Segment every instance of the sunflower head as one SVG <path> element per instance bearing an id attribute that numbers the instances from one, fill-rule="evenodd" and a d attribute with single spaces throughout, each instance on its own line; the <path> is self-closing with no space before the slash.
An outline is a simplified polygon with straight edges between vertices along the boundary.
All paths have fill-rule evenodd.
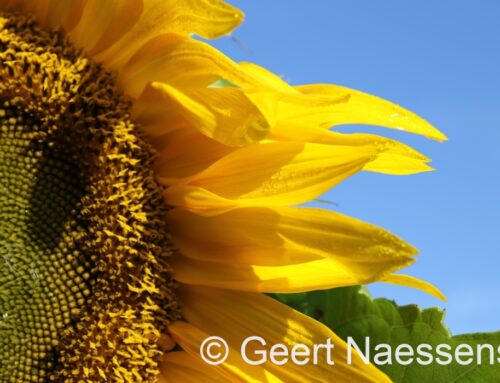
<path id="1" fill-rule="evenodd" d="M 247 366 L 237 354 L 243 337 L 257 334 L 273 342 L 314 344 L 330 337 L 340 355 L 347 345 L 323 326 L 264 295 L 320 289 L 381 281 L 417 287 L 440 297 L 439 292 L 429 284 L 394 272 L 412 263 L 417 250 L 386 230 L 331 211 L 296 206 L 312 200 L 360 170 L 397 174 L 410 174 L 429 170 L 428 158 L 399 142 L 375 135 L 335 133 L 328 128 L 341 124 L 363 123 L 398 128 L 440 140 L 446 137 L 415 114 L 377 97 L 334 85 L 292 86 L 256 64 L 234 62 L 190 33 L 211 39 L 228 33 L 242 21 L 242 13 L 220 0 L 138 0 L 116 1 L 84 0 L 0 0 L 0 299 L 0 382 L 220 382 L 291 381 L 388 382 L 384 374 L 357 358 L 351 364 L 340 358 L 335 370 L 326 365 L 307 367 Z M 228 339 L 230 359 L 213 369 L 202 362 L 197 352 L 204 338 L 215 333 Z"/>
<path id="2" fill-rule="evenodd" d="M 48 379 L 76 381 L 152 381 L 156 374 L 158 356 L 161 352 L 158 340 L 170 321 L 179 317 L 173 293 L 171 273 L 167 261 L 171 247 L 163 217 L 167 210 L 152 169 L 153 153 L 129 115 L 130 102 L 116 89 L 114 77 L 71 45 L 61 30 L 46 30 L 39 27 L 32 16 L 4 12 L 1 17 L 0 50 L 0 164 L 1 174 L 0 215 L 2 219 L 0 238 L 3 266 L 0 270 L 0 350 L 1 356 L 0 382 L 40 382 Z"/>

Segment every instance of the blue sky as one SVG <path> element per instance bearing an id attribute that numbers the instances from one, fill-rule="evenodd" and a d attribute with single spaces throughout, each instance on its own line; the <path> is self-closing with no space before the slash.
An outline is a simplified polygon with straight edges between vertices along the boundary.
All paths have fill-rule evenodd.
<path id="1" fill-rule="evenodd" d="M 374 295 L 392 298 L 401 304 L 416 303 L 424 307 L 436 305 L 447 309 L 447 323 L 453 333 L 500 330 L 500 252 L 497 245 L 500 237 L 499 127 L 500 97 L 500 2 L 495 0 L 471 1 L 451 0 L 431 1 L 316 0 L 312 1 L 284 0 L 263 1 L 233 0 L 233 4 L 246 12 L 246 22 L 233 34 L 245 48 L 226 38 L 214 42 L 216 46 L 237 61 L 253 61 L 272 70 L 293 84 L 314 83 L 335 83 L 359 89 L 394 101 L 418 113 L 448 135 L 449 141 L 443 144 L 388 129 L 365 127 L 345 127 L 343 131 L 361 131 L 381 134 L 404 141 L 431 157 L 437 172 L 404 177 L 362 173 L 346 181 L 324 196 L 339 204 L 339 211 L 382 226 L 401 236 L 421 250 L 418 260 L 407 272 L 435 283 L 448 297 L 447 304 L 412 289 L 375 284 L 369 287 Z"/>

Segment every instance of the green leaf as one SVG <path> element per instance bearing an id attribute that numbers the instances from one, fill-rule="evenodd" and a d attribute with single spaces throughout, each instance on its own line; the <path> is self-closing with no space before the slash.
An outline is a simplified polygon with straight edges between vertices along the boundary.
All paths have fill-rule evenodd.
<path id="1" fill-rule="evenodd" d="M 273 296 L 286 304 L 322 322 L 346 341 L 350 336 L 366 355 L 365 338 L 369 338 L 370 359 L 373 361 L 376 346 L 384 343 L 390 345 L 393 351 L 392 365 L 374 363 L 396 383 L 441 383 L 456 382 L 465 383 L 500 382 L 500 332 L 471 334 L 452 336 L 444 323 L 444 311 L 438 308 L 420 309 L 417 305 L 397 306 L 395 302 L 383 298 L 373 299 L 364 287 L 356 286 L 330 290 L 296 294 L 277 294 Z M 428 365 L 421 365 L 415 360 L 409 365 L 401 365 L 394 359 L 394 351 L 400 344 L 409 344 L 415 351 L 420 344 L 428 344 L 432 346 L 434 361 Z M 460 344 L 466 344 L 472 346 L 474 354 L 472 363 L 468 365 L 460 365 L 453 353 Z M 453 362 L 447 365 L 439 365 L 434 358 L 447 359 L 436 354 L 435 349 L 440 344 L 450 345 Z M 493 352 L 485 349 L 478 353 L 477 346 L 482 344 L 492 345 Z M 478 365 L 477 358 L 480 353 L 483 361 Z M 468 356 L 463 356 L 459 359 L 465 360 Z"/>

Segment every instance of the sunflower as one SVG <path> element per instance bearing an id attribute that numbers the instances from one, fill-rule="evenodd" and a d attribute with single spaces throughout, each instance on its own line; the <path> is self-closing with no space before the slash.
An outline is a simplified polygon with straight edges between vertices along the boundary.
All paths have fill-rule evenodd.
<path id="1" fill-rule="evenodd" d="M 328 129 L 333 126 L 353 123 L 386 126 L 444 141 L 445 136 L 415 114 L 380 98 L 335 85 L 292 86 L 263 68 L 251 63 L 236 63 L 193 35 L 208 39 L 226 35 L 243 20 L 242 12 L 219 0 L 0 0 L 0 231 L 0 382 L 386 382 L 390 379 L 357 356 L 351 364 L 346 363 L 345 343 L 324 326 L 263 294 L 305 291 L 381 281 L 410 286 L 441 296 L 433 286 L 409 276 L 393 273 L 414 262 L 415 249 L 387 231 L 332 211 L 299 206 L 314 199 L 348 177 L 362 170 L 392 174 L 411 174 L 430 170 L 428 158 L 400 142 L 370 134 L 342 134 Z M 238 351 L 242 341 L 250 335 L 265 338 L 267 350 L 275 343 L 312 345 L 330 339 L 334 345 L 334 367 L 322 362 L 300 366 L 291 363 L 281 366 L 269 362 L 256 366 L 244 362 Z M 227 361 L 215 367 L 199 358 L 200 343 L 211 334 L 223 337 L 230 346 Z"/>

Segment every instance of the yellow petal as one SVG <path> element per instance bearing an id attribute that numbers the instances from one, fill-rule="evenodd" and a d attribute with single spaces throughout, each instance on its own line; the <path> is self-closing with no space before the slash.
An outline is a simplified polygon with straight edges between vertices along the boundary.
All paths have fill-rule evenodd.
<path id="1" fill-rule="evenodd" d="M 198 129 L 209 137 L 213 138 L 229 146 L 242 145 L 263 139 L 274 124 L 277 98 L 273 94 L 263 90 L 232 61 L 207 44 L 177 35 L 167 34 L 156 38 L 147 43 L 126 65 L 119 78 L 119 83 L 126 93 L 137 100 L 134 110 L 134 116 L 139 122 L 157 120 L 161 120 L 164 125 L 174 125 L 173 119 L 178 119 L 180 114 L 189 126 Z M 225 79 L 240 85 L 222 88 L 212 86 L 215 81 Z M 159 106 L 159 101 L 163 101 L 163 116 Z"/>
<path id="2" fill-rule="evenodd" d="M 220 0 L 143 0 L 143 13 L 138 21 L 117 43 L 98 55 L 98 59 L 104 61 L 108 67 L 119 68 L 136 52 L 151 39 L 162 34 L 171 32 L 183 35 L 194 33 L 205 38 L 212 38 L 219 37 L 228 33 L 241 23 L 243 19 L 243 15 L 240 11 Z"/>
<path id="3" fill-rule="evenodd" d="M 193 356 L 185 352 L 166 352 L 162 358 L 162 361 L 159 363 L 160 373 L 157 383 L 232 383 L 230 379 L 229 379 L 219 372 L 219 370 L 212 367 L 200 359 Z"/>
<path id="4" fill-rule="evenodd" d="M 165 143 L 161 149 L 156 167 L 156 174 L 163 184 L 170 185 L 184 178 L 193 176 L 205 169 L 222 157 L 235 150 L 234 148 L 226 146 L 208 137 L 193 129 L 186 128 L 174 131 L 165 137 Z"/>
<path id="5" fill-rule="evenodd" d="M 0 6 L 2 10 L 16 10 L 26 12 L 33 12 L 39 9 L 45 8 L 50 0 L 40 0 L 40 4 L 37 4 L 37 1 L 33 0 L 0 0 Z"/>
<path id="6" fill-rule="evenodd" d="M 241 63 L 240 67 L 246 74 L 250 76 L 259 83 L 259 87 L 264 88 L 269 92 L 274 93 L 275 100 L 276 127 L 273 126 L 273 129 L 288 123 L 309 127 L 317 125 L 318 121 L 322 121 L 329 116 L 336 113 L 339 104 L 347 102 L 349 95 L 347 91 L 343 93 L 339 92 L 334 96 L 325 97 L 324 95 L 308 94 L 303 93 L 288 84 L 276 75 L 264 68 L 252 63 Z"/>
<path id="7" fill-rule="evenodd" d="M 237 86 L 230 91 L 236 94 L 243 93 L 265 117 L 270 129 L 280 125 L 285 121 L 293 121 L 304 124 L 318 119 L 324 119 L 323 115 L 334 113 L 336 109 L 336 103 L 346 102 L 347 93 L 337 98 L 303 94 L 284 82 L 273 74 L 254 64 L 246 63 L 238 65 L 217 50 L 204 43 L 173 34 L 166 34 L 151 40 L 128 61 L 119 77 L 119 82 L 126 93 L 136 99 L 151 82 L 163 83 L 184 93 L 188 90 L 203 94 L 203 99 L 206 104 L 217 103 L 217 91 L 205 89 L 218 80 L 224 79 Z"/>
<path id="8" fill-rule="evenodd" d="M 399 175 L 413 174 L 433 170 L 426 163 L 431 160 L 405 144 L 380 136 L 365 134 L 343 134 L 318 128 L 308 128 L 288 125 L 287 129 L 278 129 L 270 133 L 269 140 L 284 141 L 306 142 L 345 146 L 372 146 L 378 149 L 377 157 L 365 165 L 363 170 Z M 157 169 L 157 174 L 164 185 L 171 185 L 183 178 L 191 176 L 207 168 L 221 158 L 238 149 L 223 145 L 199 133 L 193 129 L 183 128 L 165 136 L 165 143 L 160 152 Z"/>
<path id="9" fill-rule="evenodd" d="M 190 126 L 197 129 L 207 136 L 229 146 L 239 146 L 263 139 L 268 133 L 270 126 L 268 119 L 256 105 L 252 97 L 238 89 L 230 87 L 224 88 L 188 88 L 178 89 L 165 83 L 151 83 L 151 90 L 159 93 L 163 99 L 170 118 L 174 120 L 182 116 Z M 169 118 L 164 116 L 163 122 L 168 124 Z"/>
<path id="10" fill-rule="evenodd" d="M 93 55 L 97 54 L 117 41 L 128 31 L 132 28 L 139 19 L 143 11 L 143 0 L 108 0 L 104 1 L 100 0 L 86 0 L 86 4 L 79 22 L 69 35 L 74 44 L 85 49 L 88 54 Z"/>
<path id="11" fill-rule="evenodd" d="M 221 214 L 210 216 L 202 216 L 177 207 L 169 212 L 167 219 L 175 244 L 186 257 L 206 261 L 247 265 L 280 266 L 295 264 L 326 258 L 331 258 L 340 264 L 342 269 L 349 269 L 361 279 L 372 279 L 377 275 L 407 261 L 418 251 L 394 235 L 378 227 L 332 211 L 313 208 L 304 208 L 282 207 L 276 208 L 249 207 L 235 209 Z"/>
<path id="12" fill-rule="evenodd" d="M 290 348 L 300 343 L 313 350 L 315 344 L 324 344 L 329 340 L 334 347 L 330 358 L 336 365 L 327 365 L 327 352 L 323 349 L 318 352 L 318 364 L 308 363 L 302 366 L 290 362 L 283 365 L 276 365 L 269 361 L 260 366 L 246 366 L 251 367 L 262 367 L 261 371 L 248 368 L 247 373 L 257 382 L 275 381 L 263 375 L 262 370 L 284 382 L 295 382 L 312 383 L 316 382 L 359 383 L 369 382 L 386 383 L 391 382 L 384 374 L 371 365 L 364 363 L 356 353 L 351 363 L 347 363 L 347 345 L 324 325 L 262 294 L 234 292 L 216 289 L 181 286 L 179 293 L 183 308 L 183 315 L 193 326 L 184 326 L 175 324 L 169 328 L 176 339 L 186 351 L 195 354 L 199 352 L 199 347 L 205 333 L 220 336 L 229 343 L 231 364 L 245 367 L 245 363 L 239 353 L 243 341 L 250 336 L 260 336 L 265 342 L 266 346 L 260 346 L 256 342 L 250 343 L 246 349 L 248 357 L 254 360 L 259 357 L 254 353 L 259 349 L 269 352 L 270 347 L 276 344 L 283 344 Z M 200 329 L 197 338 L 190 330 L 194 327 Z M 222 317 L 225 325 L 221 326 Z"/>
<path id="13" fill-rule="evenodd" d="M 87 0 L 50 0 L 46 1 L 36 1 L 37 9 L 36 8 L 37 17 L 42 25 L 52 27 L 61 26 L 68 32 L 74 28 L 80 19 L 87 2 Z"/>
<path id="14" fill-rule="evenodd" d="M 182 254 L 171 259 L 176 279 L 184 283 L 247 291 L 270 292 L 297 292 L 359 284 L 366 284 L 379 280 L 417 288 L 439 297 L 439 291 L 431 285 L 412 277 L 389 274 L 412 263 L 417 250 L 393 235 L 377 227 L 334 212 L 310 208 L 241 208 L 213 216 L 201 216 L 182 209 L 175 209 L 169 213 L 167 221 L 171 230 L 174 242 Z"/>
<path id="15" fill-rule="evenodd" d="M 214 370 L 217 370 L 220 375 L 229 377 L 229 381 L 233 383 L 260 383 L 264 382 L 269 383 L 285 383 L 272 374 L 266 369 L 259 366 L 253 366 L 247 363 L 238 355 L 239 351 L 232 342 L 228 348 L 228 354 L 227 358 L 223 364 L 213 366 Z M 169 330 L 178 343 L 182 346 L 184 350 L 195 358 L 200 356 L 201 343 L 215 333 L 208 333 L 188 323 L 178 321 L 169 325 Z"/>
<path id="16" fill-rule="evenodd" d="M 348 102 L 338 104 L 334 113 L 324 115 L 324 119 L 315 121 L 319 126 L 328 127 L 345 124 L 364 124 L 381 126 L 405 131 L 422 135 L 426 137 L 440 141 L 446 140 L 446 136 L 439 131 L 426 121 L 415 114 L 393 103 L 378 97 L 347 88 L 335 85 L 304 85 L 296 88 L 305 94 L 327 97 L 331 97 L 334 102 L 339 97 L 348 93 L 349 97 Z"/>
<path id="17" fill-rule="evenodd" d="M 189 121 L 185 119 L 178 109 L 173 107 L 169 108 L 161 92 L 149 86 L 148 86 L 137 100 L 134 100 L 131 111 L 132 117 L 136 123 L 141 124 L 141 130 L 145 132 L 147 136 L 156 138 L 181 129 L 193 129 Z"/>
<path id="18" fill-rule="evenodd" d="M 378 151 L 378 155 L 364 166 L 363 170 L 396 175 L 407 175 L 434 170 L 427 163 L 430 159 L 403 143 L 379 136 L 366 134 L 342 134 L 317 128 L 313 129 L 289 127 L 287 137 L 279 136 L 274 132 L 269 136 L 269 140 L 304 142 L 351 146 L 374 146 Z M 171 185 L 183 178 L 189 177 L 207 168 L 221 158 L 238 149 L 223 145 L 190 128 L 179 129 L 165 137 L 165 144 L 161 150 L 157 169 L 157 175 L 165 185 Z M 143 130 L 149 131 L 149 126 L 144 126 Z M 310 134 L 313 130 L 317 135 Z M 180 126 L 178 121 L 175 126 Z M 295 135 L 289 135 L 293 131 Z M 309 134 L 301 134 L 307 131 Z M 155 137 L 154 143 L 158 142 Z"/>
<path id="19" fill-rule="evenodd" d="M 234 62 L 218 50 L 203 42 L 175 34 L 164 34 L 149 41 L 127 62 L 120 74 L 118 81 L 126 93 L 134 97 L 138 97 L 147 85 L 152 82 L 164 82 L 176 87 L 195 88 L 206 88 L 217 80 L 224 79 L 245 88 L 259 88 L 259 83 L 246 73 Z"/>
<path id="20" fill-rule="evenodd" d="M 408 175 L 431 171 L 435 169 L 420 160 L 403 155 L 390 153 L 391 152 L 384 152 L 373 161 L 367 164 L 364 168 L 364 170 L 369 171 L 387 174 L 398 175 Z"/>
<path id="21" fill-rule="evenodd" d="M 363 168 L 365 164 L 375 156 L 375 150 L 370 147 L 337 147 L 328 145 L 286 142 L 249 145 L 228 155 L 197 175 L 166 190 L 165 197 L 168 203 L 174 206 L 186 206 L 191 209 L 204 210 L 225 207 L 266 205 L 271 206 L 279 206 L 304 203 L 317 197 L 335 185 Z"/>
<path id="22" fill-rule="evenodd" d="M 205 88 L 219 79 L 225 79 L 237 85 L 253 102 L 258 109 L 265 115 L 270 128 L 275 131 L 281 127 L 283 131 L 291 124 L 305 128 L 328 125 L 334 122 L 348 123 L 352 121 L 345 111 L 357 107 L 351 100 L 355 92 L 345 88 L 336 87 L 336 92 L 324 93 L 313 93 L 301 92 L 262 67 L 249 63 L 236 64 L 209 45 L 177 35 L 171 34 L 157 37 L 146 44 L 125 66 L 119 80 L 125 91 L 133 97 L 137 97 L 147 84 L 153 81 L 162 82 L 178 88 Z M 370 170 L 381 169 L 387 173 L 406 174 L 429 169 L 425 166 L 419 168 L 417 163 L 405 164 L 406 170 L 394 170 L 385 163 L 379 166 L 374 164 Z M 252 97 L 254 93 L 260 94 L 260 98 Z M 207 104 L 214 99 L 204 98 Z M 362 109 L 356 113 L 363 113 Z"/>
<path id="23" fill-rule="evenodd" d="M 275 128 L 267 138 L 271 140 L 307 142 L 337 145 L 360 146 L 371 145 L 377 148 L 378 154 L 376 158 L 365 165 L 364 170 L 389 174 L 402 175 L 413 174 L 433 170 L 427 163 L 430 159 L 412 148 L 400 142 L 387 138 L 376 135 L 366 134 L 344 134 L 315 127 L 311 127 L 293 124 L 287 124 Z"/>
<path id="24" fill-rule="evenodd" d="M 365 124 L 385 126 L 424 135 L 439 140 L 443 140 L 447 138 L 424 120 L 413 113 L 383 99 L 344 87 L 333 85 L 308 85 L 293 87 L 274 74 L 259 66 L 251 63 L 241 63 L 240 67 L 249 75 L 253 77 L 262 85 L 281 93 L 277 114 L 277 124 L 292 124 L 308 128 L 315 127 L 329 127 L 342 124 Z"/>
<path id="25" fill-rule="evenodd" d="M 2 9 L 21 8 L 23 1 L 21 0 L 0 0 L 0 7 L 2 7 Z"/>
<path id="26" fill-rule="evenodd" d="M 333 258 L 288 265 L 268 266 L 254 266 L 246 264 L 224 263 L 196 260 L 178 255 L 168 261 L 174 271 L 173 275 L 176 280 L 189 285 L 199 285 L 243 291 L 274 293 L 293 293 L 327 289 L 362 284 L 367 284 L 375 281 L 382 276 L 380 273 L 402 268 L 411 264 L 415 260 L 402 257 L 390 260 L 383 260 L 371 259 L 372 265 L 372 270 L 368 271 L 365 264 L 357 270 L 355 260 L 350 263 L 344 259 L 342 263 Z"/>
<path id="27" fill-rule="evenodd" d="M 427 282 L 411 276 L 398 274 L 392 274 L 385 276 L 381 281 L 392 284 L 401 285 L 418 289 L 432 295 L 441 300 L 446 301 L 446 298 L 442 292 L 435 286 Z"/>
<path id="28" fill-rule="evenodd" d="M 300 92 L 281 78 L 270 71 L 256 64 L 248 62 L 242 62 L 238 65 L 243 71 L 254 79 L 254 80 L 259 82 L 261 86 L 265 86 L 270 89 L 280 92 L 285 93 L 300 94 Z"/>
<path id="29" fill-rule="evenodd" d="M 81 16 L 87 0 L 13 0 L 9 1 L 3 0 L 0 3 L 0 7 L 5 8 L 10 8 L 22 11 L 23 12 L 33 12 L 36 16 L 39 23 L 45 27 L 53 27 L 62 26 L 67 32 L 74 28 Z"/>

